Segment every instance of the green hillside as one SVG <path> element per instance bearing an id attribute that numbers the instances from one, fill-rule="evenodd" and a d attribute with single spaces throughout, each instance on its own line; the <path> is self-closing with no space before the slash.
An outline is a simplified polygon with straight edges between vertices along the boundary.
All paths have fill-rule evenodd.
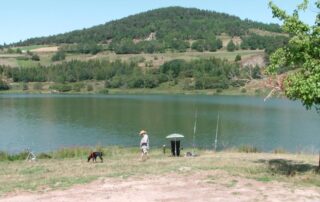
<path id="1" fill-rule="evenodd" d="M 62 34 L 46 37 L 33 38 L 14 44 L 16 46 L 20 46 L 48 44 L 79 44 L 76 46 L 67 46 L 63 49 L 68 52 L 76 51 L 85 53 L 87 52 L 96 53 L 104 49 L 109 49 L 121 54 L 148 52 L 146 53 L 160 52 L 164 52 L 169 49 L 183 52 L 190 48 L 199 51 L 215 51 L 222 48 L 222 41 L 216 37 L 225 34 L 231 37 L 240 37 L 244 44 L 243 49 L 270 49 L 269 45 L 278 46 L 286 42 L 286 36 L 281 35 L 281 29 L 279 25 L 275 24 L 266 24 L 249 20 L 242 20 L 238 17 L 212 11 L 191 8 L 173 7 L 167 7 L 153 10 L 130 16 L 86 29 L 78 30 Z M 256 33 L 276 33 L 274 34 L 266 34 L 260 35 Z M 255 31 L 260 29 L 260 32 Z"/>

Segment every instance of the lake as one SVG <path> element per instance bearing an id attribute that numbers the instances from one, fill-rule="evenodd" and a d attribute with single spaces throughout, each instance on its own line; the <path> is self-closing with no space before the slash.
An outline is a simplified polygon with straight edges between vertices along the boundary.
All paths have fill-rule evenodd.
<path id="1" fill-rule="evenodd" d="M 146 95 L 35 95 L 9 95 L 1 94 L 0 99 L 0 151 L 18 152 L 30 147 L 35 152 L 49 151 L 64 147 L 77 146 L 113 145 L 130 146 L 138 146 L 140 139 L 138 132 L 142 129 L 148 130 L 151 147 L 159 147 L 169 143 L 164 137 L 171 133 L 180 133 L 186 136 L 182 141 L 183 147 L 191 147 L 193 143 L 193 135 L 195 116 L 197 112 L 195 142 L 196 147 L 212 149 L 216 129 L 218 113 L 220 114 L 218 137 L 218 145 L 219 149 L 244 145 L 253 145 L 265 151 L 271 151 L 277 148 L 282 148 L 289 151 L 317 151 L 320 146 L 320 115 L 314 110 L 308 111 L 298 102 L 294 102 L 283 99 L 271 99 L 264 103 L 263 98 L 253 97 L 231 96 Z"/>

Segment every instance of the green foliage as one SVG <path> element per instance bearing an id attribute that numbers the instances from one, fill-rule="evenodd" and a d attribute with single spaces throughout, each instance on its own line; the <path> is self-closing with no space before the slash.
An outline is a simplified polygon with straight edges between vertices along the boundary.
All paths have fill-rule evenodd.
<path id="1" fill-rule="evenodd" d="M 191 48 L 200 52 L 207 51 L 209 51 L 213 52 L 221 48 L 222 48 L 222 41 L 220 39 L 216 39 L 216 37 L 210 37 L 212 38 L 204 39 L 200 39 L 193 42 Z"/>
<path id="2" fill-rule="evenodd" d="M 53 85 L 49 88 L 61 92 L 73 91 L 80 92 L 85 86 L 82 81 L 94 80 L 101 81 L 105 81 L 105 88 L 154 88 L 165 82 L 171 82 L 171 85 L 175 85 L 180 84 L 189 89 L 209 89 L 218 88 L 225 89 L 231 86 L 240 86 L 244 85 L 243 78 L 247 78 L 247 72 L 243 73 L 245 68 L 240 69 L 238 63 L 231 63 L 226 60 L 212 58 L 208 59 L 200 59 L 189 61 L 178 59 L 166 62 L 158 69 L 150 68 L 142 70 L 137 61 L 132 61 L 126 62 L 117 60 L 113 62 L 105 60 L 75 61 L 64 62 L 47 66 L 42 66 L 26 68 L 16 68 L 0 66 L 0 70 L 7 78 L 11 78 L 16 82 L 54 82 L 59 84 Z M 93 90 L 93 86 L 87 85 L 87 91 Z"/>
<path id="3" fill-rule="evenodd" d="M 85 85 L 84 83 L 75 83 L 74 85 L 73 83 L 72 89 L 76 92 L 80 92 L 83 87 L 84 89 Z"/>
<path id="4" fill-rule="evenodd" d="M 310 26 L 306 24 L 299 19 L 299 11 L 303 10 L 309 1 L 306 1 L 297 8 L 292 15 L 288 15 L 285 11 L 280 9 L 274 4 L 271 1 L 269 5 L 271 7 L 274 17 L 276 17 L 283 21 L 283 30 L 292 36 L 287 45 L 283 48 L 279 49 L 271 56 L 270 61 L 271 63 L 268 69 L 270 73 L 275 73 L 284 66 L 294 69 L 299 67 L 299 70 L 289 74 L 285 82 L 285 93 L 287 97 L 294 100 L 299 99 L 306 108 L 309 109 L 313 106 L 319 108 L 320 104 L 320 61 L 319 57 L 320 53 L 320 27 L 319 29 L 320 21 L 320 15 L 318 11 L 314 26 Z M 320 1 L 316 0 L 316 6 L 319 12 L 320 6 Z"/>
<path id="5" fill-rule="evenodd" d="M 40 61 L 40 59 L 39 55 L 35 54 L 34 54 L 31 56 L 31 60 L 36 61 Z"/>
<path id="6" fill-rule="evenodd" d="M 177 60 L 174 60 L 167 62 L 160 67 L 160 72 L 162 73 L 172 75 L 174 79 L 175 78 L 179 76 L 181 70 L 185 68 L 186 70 L 188 65 L 186 61 L 179 59 L 175 59 Z"/>
<path id="7" fill-rule="evenodd" d="M 188 40 L 206 40 L 206 48 L 210 51 L 214 51 L 221 48 L 222 44 L 220 40 L 213 40 L 211 36 L 216 36 L 225 33 L 231 36 L 243 36 L 247 34 L 249 29 L 256 29 L 274 32 L 281 32 L 279 25 L 273 24 L 265 24 L 248 20 L 241 20 L 240 18 L 226 14 L 192 8 L 172 7 L 168 7 L 145 12 L 118 20 L 110 22 L 87 29 L 78 30 L 63 34 L 47 37 L 34 38 L 14 44 L 21 46 L 40 44 L 68 44 L 63 50 L 67 52 L 71 52 L 94 53 L 99 51 L 100 47 L 95 46 L 98 44 L 107 44 L 111 43 L 108 48 L 115 51 L 120 54 L 129 53 L 143 52 L 147 53 L 162 52 L 166 49 L 169 49 L 180 52 L 184 52 L 189 46 Z M 156 35 L 151 39 L 148 37 L 152 34 Z M 140 42 L 133 44 L 133 39 Z M 200 47 L 195 48 L 200 50 Z"/>
<path id="8" fill-rule="evenodd" d="M 0 161 L 9 161 L 24 160 L 27 158 L 28 154 L 26 151 L 21 152 L 16 154 L 10 154 L 6 152 L 0 151 Z"/>
<path id="9" fill-rule="evenodd" d="M 235 50 L 236 49 L 236 45 L 234 44 L 232 40 L 231 39 L 227 45 L 227 51 L 230 51 L 231 52 Z"/>
<path id="10" fill-rule="evenodd" d="M 65 60 L 66 55 L 65 54 L 63 51 L 59 51 L 57 52 L 52 56 L 51 60 L 54 61 L 58 61 Z"/>
<path id="11" fill-rule="evenodd" d="M 22 54 L 22 50 L 19 48 L 17 48 L 16 51 L 17 54 Z"/>
<path id="12" fill-rule="evenodd" d="M 67 92 L 72 90 L 72 86 L 68 84 L 53 84 L 55 85 L 51 85 L 50 88 L 50 89 L 55 90 L 59 92 Z"/>
<path id="13" fill-rule="evenodd" d="M 241 61 L 242 57 L 241 59 L 241 55 L 237 54 L 235 58 L 235 62 Z"/>
<path id="14" fill-rule="evenodd" d="M 64 54 L 64 52 L 73 53 L 91 54 L 95 55 L 103 50 L 103 47 L 94 42 L 90 41 L 91 42 L 81 42 L 77 44 L 71 44 L 63 45 L 58 53 L 60 52 L 60 54 Z M 60 56 L 61 58 L 61 55 Z"/>
<path id="15" fill-rule="evenodd" d="M 241 91 L 241 93 L 246 93 L 247 92 L 246 88 L 242 88 Z"/>
<path id="16" fill-rule="evenodd" d="M 265 49 L 265 52 L 269 54 L 273 52 L 277 49 L 287 44 L 289 39 L 287 36 L 263 36 L 256 34 L 250 34 L 250 35 L 242 37 L 242 42 L 240 47 L 243 49 L 249 49 L 253 50 L 260 49 Z"/>
<path id="17" fill-rule="evenodd" d="M 92 84 L 88 84 L 87 87 L 87 91 L 89 91 L 89 92 L 94 90 L 93 85 Z"/>
<path id="18" fill-rule="evenodd" d="M 262 76 L 260 67 L 257 65 L 252 69 L 251 77 L 254 79 L 261 79 Z"/>

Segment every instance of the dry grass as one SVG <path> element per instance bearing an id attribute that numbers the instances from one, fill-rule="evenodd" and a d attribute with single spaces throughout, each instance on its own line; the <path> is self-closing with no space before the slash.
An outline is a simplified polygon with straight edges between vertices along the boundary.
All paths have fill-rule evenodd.
<path id="1" fill-rule="evenodd" d="M 135 148 L 123 148 L 114 147 L 103 149 L 105 154 L 104 159 L 104 163 L 87 163 L 85 153 L 78 152 L 77 157 L 61 159 L 41 159 L 34 162 L 19 161 L 9 162 L 0 162 L 0 194 L 18 191 L 40 191 L 61 188 L 66 188 L 76 184 L 86 183 L 102 177 L 113 178 L 119 178 L 138 177 L 144 175 L 148 175 L 159 176 L 165 173 L 172 173 L 170 172 L 185 174 L 186 171 L 191 174 L 201 171 L 211 171 L 216 170 L 226 172 L 231 176 L 253 179 L 261 182 L 277 181 L 289 183 L 293 186 L 316 186 L 320 187 L 320 175 L 316 173 L 317 156 L 307 155 L 280 154 L 260 153 L 250 153 L 224 152 L 214 153 L 210 151 L 196 151 L 201 156 L 193 158 L 182 157 L 176 158 L 163 155 L 161 150 L 152 150 L 150 159 L 144 162 L 139 161 L 139 150 Z"/>

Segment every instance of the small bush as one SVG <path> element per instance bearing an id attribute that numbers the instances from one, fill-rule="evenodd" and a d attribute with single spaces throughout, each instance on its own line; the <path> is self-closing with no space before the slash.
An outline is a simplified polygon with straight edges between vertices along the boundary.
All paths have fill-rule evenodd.
<path id="1" fill-rule="evenodd" d="M 241 57 L 238 53 L 235 58 L 235 62 L 241 61 L 242 58 Z"/>
<path id="2" fill-rule="evenodd" d="M 87 91 L 93 91 L 93 89 L 94 89 L 92 84 L 88 84 L 87 87 Z"/>
<path id="3" fill-rule="evenodd" d="M 50 89 L 59 91 L 60 92 L 67 92 L 72 90 L 72 86 L 68 84 L 55 84 L 51 86 L 50 85 Z"/>
<path id="4" fill-rule="evenodd" d="M 85 84 L 83 83 L 75 83 L 72 87 L 74 91 L 78 92 L 82 91 L 80 90 L 85 87 Z"/>
<path id="5" fill-rule="evenodd" d="M 40 57 L 37 55 L 35 54 L 31 56 L 31 60 L 36 61 L 40 61 Z"/>
<path id="6" fill-rule="evenodd" d="M 52 56 L 51 60 L 54 61 L 60 61 L 65 60 L 66 55 L 65 54 L 63 51 L 59 51 L 57 52 Z"/>
<path id="7" fill-rule="evenodd" d="M 37 158 L 40 159 L 51 159 L 52 157 L 52 156 L 46 153 L 41 153 L 37 155 Z"/>
<path id="8" fill-rule="evenodd" d="M 0 161 L 9 161 L 24 160 L 27 158 L 28 154 L 29 153 L 25 151 L 15 154 L 10 154 L 6 152 L 0 151 Z"/>
<path id="9" fill-rule="evenodd" d="M 107 89 L 103 89 L 99 91 L 99 94 L 109 94 L 109 90 Z"/>
<path id="10" fill-rule="evenodd" d="M 244 88 L 242 88 L 241 91 L 241 93 L 246 93 L 248 91 Z"/>
<path id="11" fill-rule="evenodd" d="M 216 93 L 222 93 L 223 91 L 223 89 L 219 88 L 217 90 L 216 88 Z"/>

